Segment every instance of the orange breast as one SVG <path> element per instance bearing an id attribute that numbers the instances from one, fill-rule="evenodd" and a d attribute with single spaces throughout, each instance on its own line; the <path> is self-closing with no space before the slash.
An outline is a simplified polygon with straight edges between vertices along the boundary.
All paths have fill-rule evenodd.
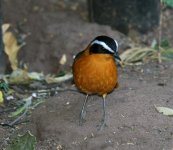
<path id="1" fill-rule="evenodd" d="M 108 54 L 98 54 L 86 55 L 84 54 L 75 60 L 73 64 L 73 72 L 75 85 L 76 85 L 78 89 L 87 94 L 96 94 L 101 95 L 106 94 L 112 91 L 116 86 L 118 82 L 117 75 L 117 69 L 113 56 L 112 56 Z"/>

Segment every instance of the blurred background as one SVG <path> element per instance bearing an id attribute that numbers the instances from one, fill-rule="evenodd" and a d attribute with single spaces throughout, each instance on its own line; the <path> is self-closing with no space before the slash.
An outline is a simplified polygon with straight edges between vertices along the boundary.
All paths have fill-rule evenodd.
<path id="1" fill-rule="evenodd" d="M 114 0 L 101 0 L 103 1 L 95 0 L 41 0 L 43 1 L 37 0 L 1 0 L 1 23 L 3 24 L 7 23 L 10 24 L 9 30 L 15 35 L 18 44 L 22 46 L 17 53 L 18 62 L 17 67 L 27 66 L 30 71 L 42 71 L 45 73 L 56 73 L 61 69 L 69 70 L 73 60 L 73 55 L 84 49 L 87 45 L 95 36 L 102 35 L 107 35 L 113 37 L 119 42 L 120 48 L 119 47 L 121 53 L 125 51 L 126 49 L 140 46 L 147 47 L 156 46 L 162 40 L 169 46 L 173 46 L 173 24 L 172 19 L 173 15 L 172 4 L 172 0 L 164 0 L 161 4 L 159 0 L 144 0 L 131 2 L 127 0 L 126 1 Z M 10 65 L 6 58 L 1 55 L 1 71 L 9 72 L 12 70 Z M 62 66 L 59 62 L 64 55 L 66 59 L 66 63 Z M 1 52 L 2 54 L 2 47 Z"/>

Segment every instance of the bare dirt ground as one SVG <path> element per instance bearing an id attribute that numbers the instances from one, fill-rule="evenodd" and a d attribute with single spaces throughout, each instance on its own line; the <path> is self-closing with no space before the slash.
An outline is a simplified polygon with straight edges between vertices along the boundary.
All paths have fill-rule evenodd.
<path id="1" fill-rule="evenodd" d="M 55 97 L 50 98 L 33 111 L 29 119 L 29 123 L 17 125 L 18 130 L 0 126 L 0 148 L 6 147 L 9 141 L 8 137 L 13 137 L 18 133 L 23 133 L 29 130 L 37 137 L 37 150 L 114 150 L 173 150 L 173 119 L 158 113 L 154 106 L 164 106 L 173 108 L 173 103 L 172 99 L 173 95 L 173 66 L 171 62 L 164 63 L 160 65 L 154 62 L 143 65 L 130 67 L 119 68 L 119 81 L 120 87 L 108 95 L 106 103 L 107 114 L 108 118 L 107 123 L 108 126 L 102 131 L 97 131 L 97 127 L 102 116 L 101 97 L 95 96 L 91 96 L 88 101 L 87 110 L 86 121 L 82 127 L 78 125 L 80 111 L 85 96 L 78 92 L 61 92 Z M 28 0 L 24 1 L 20 0 L 4 0 L 4 17 L 5 21 L 12 23 L 13 26 L 20 28 L 20 33 L 30 33 L 26 40 L 27 44 L 22 50 L 19 55 L 20 60 L 29 64 L 30 70 L 39 71 L 43 71 L 46 73 L 55 73 L 61 70 L 70 70 L 73 55 L 84 48 L 90 41 L 94 37 L 101 34 L 105 34 L 117 38 L 120 44 L 120 51 L 122 51 L 127 47 L 134 43 L 121 34 L 107 26 L 103 26 L 87 22 L 86 17 L 86 10 L 85 1 L 78 2 L 62 1 L 48 0 L 50 1 Z M 63 53 L 67 55 L 67 63 L 62 67 L 58 62 Z M 172 34 L 165 29 L 163 34 L 168 36 L 171 44 Z M 173 30 L 170 20 L 165 26 L 170 25 L 169 31 Z M 146 35 L 151 39 L 154 33 Z M 150 44 L 150 40 L 143 43 Z M 0 120 L 4 119 L 0 115 Z M 147 37 L 143 36 L 144 40 Z"/>
<path id="2" fill-rule="evenodd" d="M 146 65 L 138 68 L 138 67 L 123 70 L 119 68 L 119 75 L 120 87 L 115 91 L 108 95 L 107 100 L 107 112 L 108 118 L 107 122 L 108 126 L 102 131 L 97 131 L 97 125 L 98 125 L 102 115 L 102 102 L 100 97 L 96 96 L 91 96 L 87 106 L 87 110 L 86 121 L 83 126 L 78 126 L 79 114 L 85 95 L 74 92 L 69 92 L 61 93 L 56 97 L 50 99 L 43 105 L 35 110 L 32 115 L 32 119 L 31 127 L 29 127 L 37 137 L 40 142 L 38 144 L 38 149 L 55 149 L 58 145 L 64 149 L 70 149 L 74 150 L 78 149 L 89 150 L 101 149 L 108 150 L 126 150 L 130 149 L 139 150 L 146 150 L 150 149 L 155 150 L 171 150 L 173 147 L 173 125 L 172 127 L 173 122 L 172 118 L 167 117 L 157 112 L 154 106 L 164 106 L 171 107 L 173 104 L 172 100 L 173 76 L 173 67 L 172 64 L 162 65 L 160 69 L 157 65 Z M 166 86 L 159 86 L 162 82 Z"/>
<path id="3" fill-rule="evenodd" d="M 76 150 L 80 149 L 87 150 L 103 149 L 104 150 L 127 150 L 131 149 L 136 150 L 146 150 L 150 149 L 155 150 L 171 150 L 173 147 L 173 138 L 172 140 L 173 132 L 173 121 L 171 117 L 168 117 L 158 113 L 154 106 L 161 106 L 172 107 L 173 105 L 172 99 L 173 77 L 173 67 L 172 63 L 168 63 L 159 66 L 155 63 L 138 67 L 126 68 L 123 69 L 119 68 L 119 79 L 120 87 L 107 96 L 107 114 L 108 118 L 107 123 L 108 126 L 102 131 L 97 131 L 97 125 L 98 125 L 102 115 L 101 102 L 101 98 L 97 96 L 91 96 L 87 106 L 87 110 L 86 121 L 82 127 L 78 123 L 80 110 L 85 96 L 83 94 L 76 92 L 65 92 L 59 93 L 57 97 L 50 98 L 43 104 L 33 111 L 30 120 L 32 122 L 22 125 L 18 125 L 19 131 L 16 131 L 22 133 L 29 129 L 37 138 L 37 149 L 40 150 L 72 149 Z M 11 129 L 1 128 L 2 132 L 6 133 L 17 133 Z"/>

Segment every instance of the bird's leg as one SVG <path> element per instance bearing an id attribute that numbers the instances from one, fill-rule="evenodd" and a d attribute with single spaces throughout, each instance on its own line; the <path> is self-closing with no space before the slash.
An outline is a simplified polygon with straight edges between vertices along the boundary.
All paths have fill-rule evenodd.
<path id="1" fill-rule="evenodd" d="M 88 98 L 89 95 L 87 94 L 83 104 L 81 112 L 80 112 L 79 125 L 82 125 L 83 122 L 86 114 L 86 110 L 85 109 Z"/>
<path id="2" fill-rule="evenodd" d="M 98 129 L 98 130 L 102 130 L 106 125 L 106 113 L 105 106 L 106 94 L 104 94 L 103 97 L 103 101 L 102 105 L 103 109 L 103 116 L 102 117 L 101 124 Z"/>

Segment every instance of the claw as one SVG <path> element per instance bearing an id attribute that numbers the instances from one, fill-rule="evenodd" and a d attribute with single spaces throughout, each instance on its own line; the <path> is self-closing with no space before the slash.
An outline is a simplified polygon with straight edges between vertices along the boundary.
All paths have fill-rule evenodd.
<path id="1" fill-rule="evenodd" d="M 106 127 L 107 127 L 106 121 L 104 120 L 102 120 L 100 125 L 97 126 L 97 130 L 100 131 L 101 131 Z"/>

